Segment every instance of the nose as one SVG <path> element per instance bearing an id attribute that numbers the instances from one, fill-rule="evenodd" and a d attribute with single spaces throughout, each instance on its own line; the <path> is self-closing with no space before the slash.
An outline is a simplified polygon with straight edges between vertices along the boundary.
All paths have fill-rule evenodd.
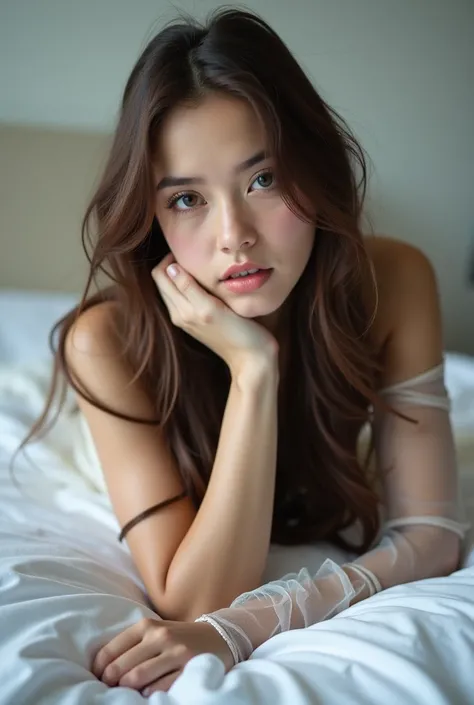
<path id="1" fill-rule="evenodd" d="M 223 252 L 229 254 L 242 250 L 250 249 L 255 243 L 257 239 L 257 234 L 251 222 L 244 212 L 244 208 L 236 205 L 226 205 L 222 207 L 217 229 L 218 234 L 217 239 L 218 248 Z"/>

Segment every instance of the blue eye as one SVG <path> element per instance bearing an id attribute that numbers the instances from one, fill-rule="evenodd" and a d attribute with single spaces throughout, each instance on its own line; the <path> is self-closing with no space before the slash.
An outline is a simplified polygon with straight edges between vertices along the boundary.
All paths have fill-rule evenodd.
<path id="1" fill-rule="evenodd" d="M 267 190 L 271 188 L 274 184 L 275 180 L 273 173 L 269 170 L 266 171 L 261 172 L 252 183 L 252 185 L 256 184 L 260 187 L 255 190 Z"/>
<path id="2" fill-rule="evenodd" d="M 192 199 L 199 200 L 199 196 L 191 192 L 183 192 L 174 195 L 168 200 L 166 204 L 166 208 L 174 210 L 178 212 L 184 212 L 188 211 L 199 205 Z M 177 207 L 180 200 L 185 207 Z"/>
<path id="3" fill-rule="evenodd" d="M 196 193 L 190 192 L 180 192 L 170 197 L 166 203 L 166 208 L 173 211 L 178 214 L 189 212 L 193 210 L 200 205 L 206 204 L 203 198 Z M 259 173 L 251 184 L 251 190 L 269 190 L 275 186 L 275 176 L 271 170 L 266 170 Z"/>

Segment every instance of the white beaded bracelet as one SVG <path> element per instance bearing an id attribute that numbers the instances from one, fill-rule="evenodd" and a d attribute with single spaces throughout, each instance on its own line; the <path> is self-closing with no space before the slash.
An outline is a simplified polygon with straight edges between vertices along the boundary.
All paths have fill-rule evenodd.
<path id="1" fill-rule="evenodd" d="M 210 615 L 204 614 L 195 620 L 195 622 L 205 622 L 210 624 L 217 631 L 228 646 L 231 652 L 235 665 L 240 662 L 238 651 L 236 646 L 234 642 L 221 625 L 212 617 Z"/>
<path id="2" fill-rule="evenodd" d="M 381 584 L 376 575 L 364 565 L 354 563 L 352 564 L 357 566 L 372 582 L 374 586 L 376 593 L 381 592 L 383 589 Z"/>
<path id="3" fill-rule="evenodd" d="M 369 598 L 375 594 L 375 588 L 371 580 L 365 575 L 363 571 L 356 566 L 352 564 L 344 564 L 351 569 L 363 580 L 365 585 L 369 588 Z"/>
<path id="4" fill-rule="evenodd" d="M 369 597 L 377 593 L 382 591 L 382 586 L 378 579 L 374 574 L 374 573 L 364 566 L 360 564 L 352 563 L 346 563 L 345 566 L 351 568 L 363 578 L 366 578 L 370 593 Z"/>

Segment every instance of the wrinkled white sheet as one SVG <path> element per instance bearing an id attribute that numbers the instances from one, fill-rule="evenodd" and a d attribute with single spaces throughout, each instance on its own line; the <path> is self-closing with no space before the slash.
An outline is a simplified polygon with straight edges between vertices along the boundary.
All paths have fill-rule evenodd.
<path id="1" fill-rule="evenodd" d="M 22 456 L 17 462 L 15 475 L 22 484 L 23 495 L 12 484 L 8 470 L 8 458 L 43 403 L 48 370 L 43 364 L 35 369 L 0 368 L 0 704 L 29 705 L 132 705 L 147 700 L 129 688 L 107 688 L 88 671 L 92 653 L 115 634 L 145 615 L 153 616 L 127 548 L 116 541 L 119 528 L 106 497 L 95 491 L 89 480 L 74 469 L 67 418 L 62 420 L 48 438 L 30 447 L 30 463 Z M 240 664 L 224 678 L 220 662 L 209 654 L 194 658 L 168 694 L 153 694 L 149 704 L 190 705 L 373 705 L 463 705 L 474 704 L 474 556 L 472 552 L 464 569 L 451 576 L 392 588 L 352 607 L 337 617 L 309 628 L 278 635 L 259 648 L 248 661 Z M 472 522 L 474 505 L 474 361 L 450 355 L 447 361 L 447 385 L 453 396 L 453 414 L 461 448 L 461 467 L 466 504 Z M 290 549 L 271 547 L 265 581 L 305 565 L 315 571 L 326 556 L 341 563 L 347 556 L 328 545 Z"/>

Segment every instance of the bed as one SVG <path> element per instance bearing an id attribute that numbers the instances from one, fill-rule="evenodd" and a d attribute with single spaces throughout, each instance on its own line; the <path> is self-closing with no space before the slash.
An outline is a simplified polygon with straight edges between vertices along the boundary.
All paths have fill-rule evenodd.
<path id="1" fill-rule="evenodd" d="M 122 687 L 108 688 L 89 672 L 92 654 L 112 636 L 144 616 L 155 616 L 147 602 L 145 592 L 126 545 L 117 543 L 118 526 L 106 495 L 79 469 L 71 445 L 73 415 L 65 414 L 47 437 L 32 445 L 15 463 L 16 486 L 9 469 L 11 455 L 43 405 L 51 366 L 45 337 L 54 320 L 74 302 L 75 296 L 6 291 L 0 295 L 0 703 L 19 705 L 131 705 L 147 700 L 136 691 Z M 168 693 L 156 693 L 148 699 L 152 705 L 381 705 L 466 705 L 474 703 L 474 547 L 469 544 L 462 568 L 449 577 L 422 581 L 392 588 L 358 604 L 330 620 L 307 628 L 275 636 L 225 676 L 219 659 L 206 654 L 193 658 Z M 458 354 L 446 353 L 446 377 L 453 404 L 452 416 L 457 440 L 462 491 L 468 518 L 474 525 L 474 359 Z M 268 580 L 305 565 L 315 570 L 327 556 L 341 563 L 346 556 L 329 545 L 271 549 L 264 579 Z"/>

